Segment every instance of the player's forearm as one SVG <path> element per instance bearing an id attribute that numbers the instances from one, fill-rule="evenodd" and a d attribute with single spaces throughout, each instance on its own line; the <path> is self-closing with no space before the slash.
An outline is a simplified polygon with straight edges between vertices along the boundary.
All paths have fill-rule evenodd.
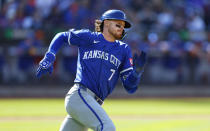
<path id="1" fill-rule="evenodd" d="M 68 33 L 66 32 L 62 32 L 57 34 L 56 34 L 52 41 L 51 41 L 50 45 L 48 49 L 48 52 L 50 52 L 54 54 L 56 54 L 60 48 L 61 48 L 64 43 L 67 43 L 68 39 Z"/>
<path id="2" fill-rule="evenodd" d="M 125 88 L 128 93 L 133 93 L 137 90 L 138 86 L 139 82 L 140 84 L 140 77 L 141 79 L 142 72 L 138 73 L 134 70 L 130 72 L 130 73 L 124 81 L 123 79 L 123 84 Z"/>

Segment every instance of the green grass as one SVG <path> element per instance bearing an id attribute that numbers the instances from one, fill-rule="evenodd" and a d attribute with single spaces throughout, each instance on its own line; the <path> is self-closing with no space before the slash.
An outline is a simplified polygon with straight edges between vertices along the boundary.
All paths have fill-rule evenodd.
<path id="1" fill-rule="evenodd" d="M 182 99 L 144 99 L 112 100 L 106 100 L 103 106 L 114 122 L 118 131 L 210 131 L 210 98 L 184 98 Z M 58 131 L 61 123 L 64 118 L 66 114 L 64 107 L 64 99 L 0 99 L 0 131 Z"/>

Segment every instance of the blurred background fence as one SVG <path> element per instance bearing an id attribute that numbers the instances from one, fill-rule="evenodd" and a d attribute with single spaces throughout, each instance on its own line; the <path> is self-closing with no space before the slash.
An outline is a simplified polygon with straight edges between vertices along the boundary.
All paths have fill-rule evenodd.
<path id="1" fill-rule="evenodd" d="M 103 12 L 109 9 L 120 9 L 125 11 L 133 26 L 129 31 L 125 41 L 130 45 L 133 53 L 140 49 L 148 52 L 148 60 L 141 84 L 146 85 L 158 86 L 179 85 L 193 85 L 210 87 L 210 0 L 0 0 L 0 85 L 4 86 L 11 85 L 17 88 L 20 86 L 29 85 L 37 86 L 46 85 L 71 85 L 75 76 L 77 57 L 77 47 L 66 45 L 59 51 L 55 65 L 54 73 L 51 77 L 46 76 L 38 80 L 35 76 L 37 66 L 47 49 L 53 36 L 58 32 L 67 31 L 72 28 L 78 29 L 87 28 L 94 31 L 94 20 L 99 18 Z"/>

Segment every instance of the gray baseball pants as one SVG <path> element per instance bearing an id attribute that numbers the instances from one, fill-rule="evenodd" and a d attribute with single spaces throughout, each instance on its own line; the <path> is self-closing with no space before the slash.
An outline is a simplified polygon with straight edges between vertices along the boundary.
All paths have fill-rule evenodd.
<path id="1" fill-rule="evenodd" d="M 94 93 L 89 91 L 85 90 L 77 85 L 74 85 L 67 94 L 65 100 L 65 104 L 66 110 L 68 114 L 64 120 L 60 128 L 60 131 L 87 131 L 89 127 L 90 128 L 95 131 L 116 131 L 116 129 L 112 121 L 107 114 L 103 108 L 97 102 L 94 98 Z"/>

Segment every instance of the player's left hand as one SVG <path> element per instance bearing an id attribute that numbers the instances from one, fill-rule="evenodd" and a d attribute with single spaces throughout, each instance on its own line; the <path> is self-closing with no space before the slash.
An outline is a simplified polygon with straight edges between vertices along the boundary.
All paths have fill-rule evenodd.
<path id="1" fill-rule="evenodd" d="M 144 70 L 145 65 L 146 61 L 146 52 L 142 51 L 140 52 L 139 52 L 135 54 L 134 55 L 133 63 L 134 65 L 134 69 L 135 69 L 137 73 L 142 73 Z"/>
<path id="2" fill-rule="evenodd" d="M 102 32 L 100 28 L 100 27 L 102 23 L 102 21 L 97 19 L 95 21 L 95 31 L 98 32 Z"/>
<path id="3" fill-rule="evenodd" d="M 52 74 L 53 70 L 53 64 L 55 60 L 55 55 L 50 52 L 46 53 L 45 57 L 40 61 L 39 66 L 37 70 L 36 76 L 39 78 L 43 75 L 47 74 L 49 71 L 49 74 Z"/>

